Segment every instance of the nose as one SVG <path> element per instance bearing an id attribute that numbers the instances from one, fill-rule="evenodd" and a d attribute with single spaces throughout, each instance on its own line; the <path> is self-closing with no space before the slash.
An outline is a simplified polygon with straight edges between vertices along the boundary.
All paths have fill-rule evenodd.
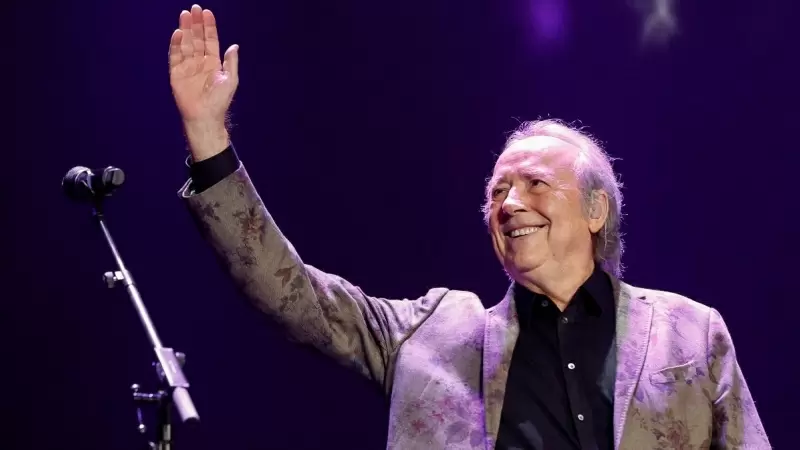
<path id="1" fill-rule="evenodd" d="M 509 216 L 512 216 L 518 213 L 526 210 L 525 206 L 520 197 L 516 188 L 512 187 L 509 191 L 502 205 L 502 209 L 505 214 Z"/>

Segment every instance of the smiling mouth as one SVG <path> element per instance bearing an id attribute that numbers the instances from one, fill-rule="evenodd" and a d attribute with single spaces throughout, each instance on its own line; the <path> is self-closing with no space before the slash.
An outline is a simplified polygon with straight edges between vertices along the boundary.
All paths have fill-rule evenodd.
<path id="1" fill-rule="evenodd" d="M 536 226 L 527 227 L 516 229 L 504 234 L 508 237 L 514 238 L 526 236 L 537 232 L 543 229 L 546 225 Z"/>

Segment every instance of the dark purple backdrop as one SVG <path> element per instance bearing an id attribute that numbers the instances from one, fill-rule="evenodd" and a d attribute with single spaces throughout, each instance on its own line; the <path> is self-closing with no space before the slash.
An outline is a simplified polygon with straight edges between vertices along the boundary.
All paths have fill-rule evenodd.
<path id="1" fill-rule="evenodd" d="M 547 116 L 580 121 L 606 143 L 625 182 L 628 283 L 680 292 L 719 309 L 731 328 L 740 361 L 774 446 L 792 449 L 797 403 L 796 270 L 798 73 L 795 64 L 798 40 L 791 34 L 790 1 L 698 1 L 677 3 L 680 34 L 665 47 L 639 45 L 640 17 L 633 1 L 516 0 L 512 2 L 240 1 L 203 3 L 217 13 L 223 45 L 241 44 L 241 84 L 234 106 L 233 139 L 268 207 L 306 261 L 347 278 L 376 296 L 415 297 L 436 285 L 476 291 L 491 306 L 503 295 L 507 282 L 495 260 L 480 216 L 483 182 L 506 135 L 521 120 Z M 291 345 L 238 295 L 195 229 L 175 192 L 186 178 L 184 142 L 168 84 L 166 47 L 180 10 L 192 5 L 173 1 L 118 2 L 96 1 L 16 4 L 14 74 L 15 145 L 4 154 L 4 225 L 5 244 L 2 297 L 6 384 L 3 429 L 13 431 L 7 449 L 140 449 L 128 385 L 151 380 L 152 353 L 124 290 L 106 290 L 100 276 L 114 265 L 87 208 L 67 202 L 59 189 L 60 178 L 73 165 L 116 165 L 126 170 L 129 181 L 109 205 L 109 225 L 166 344 L 187 353 L 191 392 L 204 422 L 201 429 L 177 434 L 182 449 L 383 448 L 387 406 L 375 387 L 308 350 Z"/>

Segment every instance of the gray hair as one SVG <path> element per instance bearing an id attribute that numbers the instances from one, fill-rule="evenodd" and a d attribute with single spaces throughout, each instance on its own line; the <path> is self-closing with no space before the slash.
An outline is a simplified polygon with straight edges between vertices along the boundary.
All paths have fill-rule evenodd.
<path id="1" fill-rule="evenodd" d="M 612 159 L 591 135 L 577 127 L 569 125 L 557 119 L 549 119 L 524 122 L 509 137 L 503 149 L 507 149 L 514 142 L 534 136 L 546 136 L 559 139 L 575 146 L 581 151 L 575 162 L 575 172 L 579 182 L 584 212 L 588 216 L 593 200 L 593 191 L 602 190 L 607 193 L 609 205 L 608 216 L 604 225 L 593 237 L 594 258 L 604 270 L 616 278 L 620 278 L 623 271 L 622 258 L 624 247 L 621 230 L 623 197 L 621 192 L 622 184 L 618 179 L 612 168 Z M 484 211 L 487 223 L 490 198 L 488 199 Z"/>

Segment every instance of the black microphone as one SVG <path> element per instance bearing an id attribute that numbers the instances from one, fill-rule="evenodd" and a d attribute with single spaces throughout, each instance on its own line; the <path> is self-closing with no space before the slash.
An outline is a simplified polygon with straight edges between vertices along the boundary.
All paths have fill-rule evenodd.
<path id="1" fill-rule="evenodd" d="M 67 196 L 75 200 L 88 200 L 110 195 L 112 192 L 123 184 L 125 180 L 125 174 L 121 169 L 110 166 L 103 169 L 99 173 L 95 173 L 87 167 L 77 166 L 69 170 L 62 180 L 62 187 Z"/>

